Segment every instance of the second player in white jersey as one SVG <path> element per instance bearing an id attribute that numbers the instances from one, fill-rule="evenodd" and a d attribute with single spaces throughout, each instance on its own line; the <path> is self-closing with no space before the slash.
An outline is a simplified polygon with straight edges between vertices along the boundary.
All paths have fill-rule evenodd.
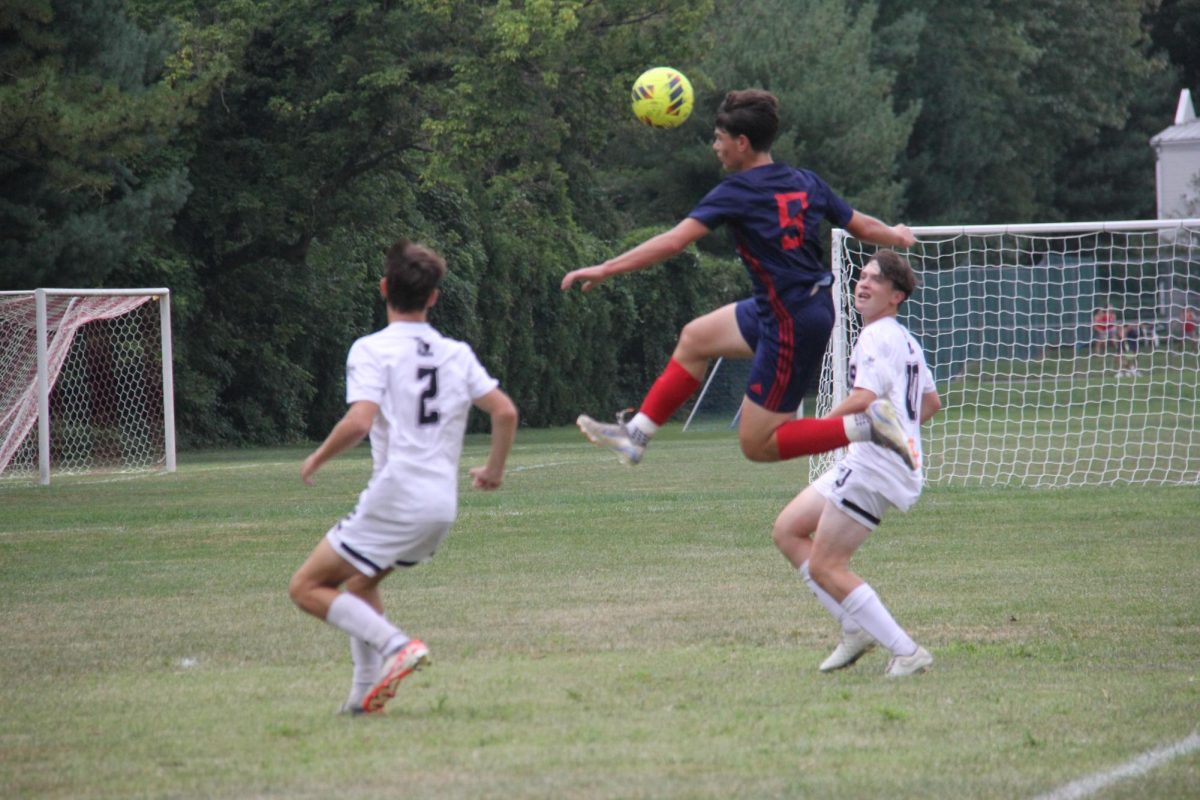
<path id="1" fill-rule="evenodd" d="M 941 404 L 920 345 L 896 319 L 899 308 L 916 287 L 916 277 L 906 259 L 893 251 L 881 250 L 864 266 L 855 289 L 855 307 L 865 323 L 852 354 L 850 394 L 830 411 L 830 416 L 853 420 L 868 408 L 894 424 L 896 436 L 885 450 L 880 439 L 853 442 L 844 458 L 804 490 L 778 515 L 773 532 L 774 542 L 841 628 L 841 641 L 820 666 L 823 673 L 850 666 L 877 643 L 892 653 L 885 672 L 890 677 L 903 677 L 927 670 L 934 658 L 897 623 L 872 587 L 850 569 L 849 562 L 856 551 L 872 534 L 892 507 L 907 510 L 918 498 L 923 483 L 920 425 L 939 411 Z M 907 435 L 907 449 L 900 440 Z"/>
<path id="2" fill-rule="evenodd" d="M 908 330 L 893 316 L 885 316 L 864 327 L 853 349 L 849 364 L 850 389 L 867 389 L 877 397 L 889 400 L 897 411 L 897 417 L 906 434 L 916 469 L 910 470 L 895 453 L 866 442 L 851 442 L 842 464 L 872 477 L 871 483 L 893 504 L 902 510 L 908 510 L 920 495 L 923 482 L 923 453 L 920 430 L 922 398 L 936 389 L 922 349 Z"/>
<path id="3" fill-rule="evenodd" d="M 449 531 L 457 514 L 458 467 L 469 408 L 473 405 L 489 416 L 493 430 L 486 464 L 469 469 L 473 487 L 489 491 L 500 487 L 517 426 L 517 409 L 465 343 L 442 336 L 427 321 L 428 310 L 438 301 L 438 287 L 447 270 L 445 260 L 427 247 L 401 239 L 388 250 L 380 286 L 390 324 L 384 330 L 359 338 L 347 357 L 347 412 L 300 468 L 301 478 L 308 484 L 324 463 L 370 436 L 374 472 L 355 509 L 326 533 L 290 580 L 289 594 L 298 607 L 349 634 L 353 671 L 350 693 L 341 711 L 351 714 L 378 713 L 395 694 L 402 679 L 431 662 L 427 645 L 398 628 L 385 614 L 378 584 L 397 567 L 410 567 L 430 558 Z"/>
<path id="4" fill-rule="evenodd" d="M 359 509 L 384 519 L 453 522 L 457 513 L 458 468 L 469 411 L 473 402 L 498 386 L 467 344 L 445 337 L 426 322 L 396 321 L 380 331 L 358 339 L 351 348 L 347 361 L 347 404 L 367 400 L 380 406 L 370 432 L 373 466 L 372 477 L 359 499 Z"/>

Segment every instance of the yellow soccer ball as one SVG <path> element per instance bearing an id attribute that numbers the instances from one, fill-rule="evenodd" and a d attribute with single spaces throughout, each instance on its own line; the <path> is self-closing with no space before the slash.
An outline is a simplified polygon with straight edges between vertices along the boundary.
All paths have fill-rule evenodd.
<path id="1" fill-rule="evenodd" d="M 687 120 L 693 108 L 694 94 L 690 82 L 681 72 L 669 67 L 655 67 L 641 74 L 634 83 L 632 91 L 632 108 L 635 116 L 645 124 L 657 128 L 675 128 Z"/>

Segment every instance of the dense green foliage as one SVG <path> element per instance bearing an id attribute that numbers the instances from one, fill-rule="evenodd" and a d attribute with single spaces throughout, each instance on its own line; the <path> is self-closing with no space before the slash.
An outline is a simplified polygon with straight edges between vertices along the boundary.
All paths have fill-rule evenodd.
<path id="1" fill-rule="evenodd" d="M 1187 38 L 1200 16 L 1195 0 L 1060 0 L 1036 5 L 990 0 L 968 6 L 882 0 L 765 0 L 752 6 L 727 0 L 536 0 L 477 3 L 460 0 L 306 0 L 284 4 L 258 0 L 13 0 L 0 15 L 0 287 L 166 285 L 174 291 L 178 418 L 185 443 L 274 442 L 321 435 L 342 411 L 342 364 L 348 343 L 382 322 L 375 286 L 382 252 L 399 235 L 425 241 L 446 255 L 453 269 L 434 320 L 448 334 L 468 340 L 516 399 L 528 425 L 563 423 L 583 409 L 599 415 L 637 402 L 687 318 L 741 295 L 746 286 L 722 234 L 661 267 L 583 295 L 557 290 L 565 271 L 604 259 L 658 226 L 672 224 L 720 177 L 709 149 L 712 112 L 728 88 L 763 85 L 781 96 L 786 114 L 776 156 L 817 170 L 856 206 L 885 219 L 918 223 L 1147 216 L 1152 208 L 1152 154 L 1145 140 L 1168 123 L 1181 76 L 1194 82 L 1197 66 Z M 697 87 L 696 113 L 683 127 L 667 133 L 639 128 L 626 106 L 629 78 L 655 62 L 683 67 Z"/>
<path id="2" fill-rule="evenodd" d="M 982 223 L 1104 218 L 1113 213 L 1124 218 L 1142 218 L 1153 213 L 1153 154 L 1145 139 L 1133 141 L 1111 135 L 1130 126 L 1134 104 L 1156 116 L 1157 130 L 1169 124 L 1173 87 L 1155 79 L 1163 67 L 1151 58 L 1142 18 L 1143 0 L 1050 0 L 1035 4 L 1004 0 L 959 4 L 923 0 L 884 3 L 885 15 L 925 18 L 912 68 L 903 72 L 898 97 L 923 104 L 908 149 L 905 173 L 910 181 L 909 212 L 928 223 Z M 1119 204 L 1090 180 L 1096 174 L 1108 174 L 1107 182 L 1125 189 Z"/>
<path id="3" fill-rule="evenodd" d="M 97 0 L 81 3 L 48 3 L 43 0 L 16 0 L 7 4 L 0 21 L 0 161 L 0 279 L 3 288 L 104 283 L 125 278 L 129 265 L 153 245 L 185 203 L 189 189 L 186 163 L 172 142 L 179 128 L 193 119 L 196 90 L 190 81 L 166 82 L 155 77 L 168 50 L 169 40 L 162 32 L 148 33 L 132 23 L 122 11 L 123 0 Z"/>

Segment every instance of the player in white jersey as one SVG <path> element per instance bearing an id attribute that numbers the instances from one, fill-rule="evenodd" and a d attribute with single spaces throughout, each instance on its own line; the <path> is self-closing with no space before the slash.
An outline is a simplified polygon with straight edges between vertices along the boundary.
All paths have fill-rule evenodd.
<path id="1" fill-rule="evenodd" d="M 438 284 L 447 270 L 443 258 L 420 245 L 401 240 L 389 249 L 380 291 L 386 302 L 389 325 L 385 329 L 355 341 L 347 358 L 347 411 L 323 443 L 304 461 L 300 476 L 307 484 L 324 463 L 370 435 L 374 471 L 354 510 L 327 533 L 291 579 L 289 595 L 300 608 L 350 635 L 354 675 L 350 695 L 342 710 L 348 713 L 380 712 L 403 678 L 429 662 L 428 648 L 386 619 L 377 585 L 396 567 L 410 567 L 431 557 L 452 526 L 457 513 L 458 466 L 469 409 L 473 404 L 492 418 L 491 446 L 486 464 L 469 470 L 475 487 L 486 491 L 500 487 L 517 426 L 517 409 L 466 344 L 444 337 L 426 321 L 427 311 L 438 299 Z"/>
<path id="2" fill-rule="evenodd" d="M 899 626 L 872 588 L 848 568 L 851 556 L 881 522 L 884 513 L 894 507 L 907 511 L 919 497 L 923 482 L 920 425 L 938 412 L 942 406 L 921 347 L 896 317 L 899 307 L 916 286 L 916 278 L 907 260 L 891 250 L 880 250 L 863 269 L 855 289 L 855 306 L 865 324 L 850 357 L 850 395 L 830 411 L 829 417 L 856 415 L 871 407 L 886 407 L 908 439 L 910 460 L 870 442 L 853 442 L 842 460 L 803 491 L 778 515 L 772 535 L 778 548 L 795 567 L 822 604 L 842 626 L 842 638 L 835 650 L 819 667 L 823 672 L 850 666 L 877 642 L 893 653 L 885 673 L 895 678 L 925 671 L 932 663 L 932 656 Z"/>

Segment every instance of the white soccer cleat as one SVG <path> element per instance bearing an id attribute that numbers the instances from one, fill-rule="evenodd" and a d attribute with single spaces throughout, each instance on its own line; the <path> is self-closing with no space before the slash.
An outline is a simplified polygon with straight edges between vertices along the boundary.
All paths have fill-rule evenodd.
<path id="1" fill-rule="evenodd" d="M 924 672 L 933 664 L 933 657 L 925 648 L 918 646 L 917 651 L 910 656 L 893 656 L 888 665 L 885 673 L 887 677 L 903 677 Z"/>
<path id="2" fill-rule="evenodd" d="M 863 655 L 875 646 L 875 639 L 863 629 L 853 633 L 843 633 L 842 638 L 834 650 L 821 664 L 819 668 L 821 672 L 829 672 L 844 668 L 853 664 Z"/>
<path id="3" fill-rule="evenodd" d="M 616 454 L 621 463 L 631 466 L 640 463 L 646 446 L 635 443 L 631 438 L 625 426 L 617 423 L 601 423 L 582 413 L 577 419 L 577 426 L 590 441 L 598 446 L 606 448 Z"/>
<path id="4" fill-rule="evenodd" d="M 899 421 L 894 407 L 887 399 L 879 399 L 872 402 L 865 413 L 871 425 L 871 441 L 875 444 L 897 453 L 911 470 L 917 468 L 908 439 Z"/>
<path id="5" fill-rule="evenodd" d="M 388 700 L 395 696 L 399 682 L 413 672 L 430 664 L 429 650 L 421 640 L 412 639 L 402 648 L 384 660 L 375 684 L 365 697 L 362 704 L 364 712 L 369 714 L 381 712 Z"/>

